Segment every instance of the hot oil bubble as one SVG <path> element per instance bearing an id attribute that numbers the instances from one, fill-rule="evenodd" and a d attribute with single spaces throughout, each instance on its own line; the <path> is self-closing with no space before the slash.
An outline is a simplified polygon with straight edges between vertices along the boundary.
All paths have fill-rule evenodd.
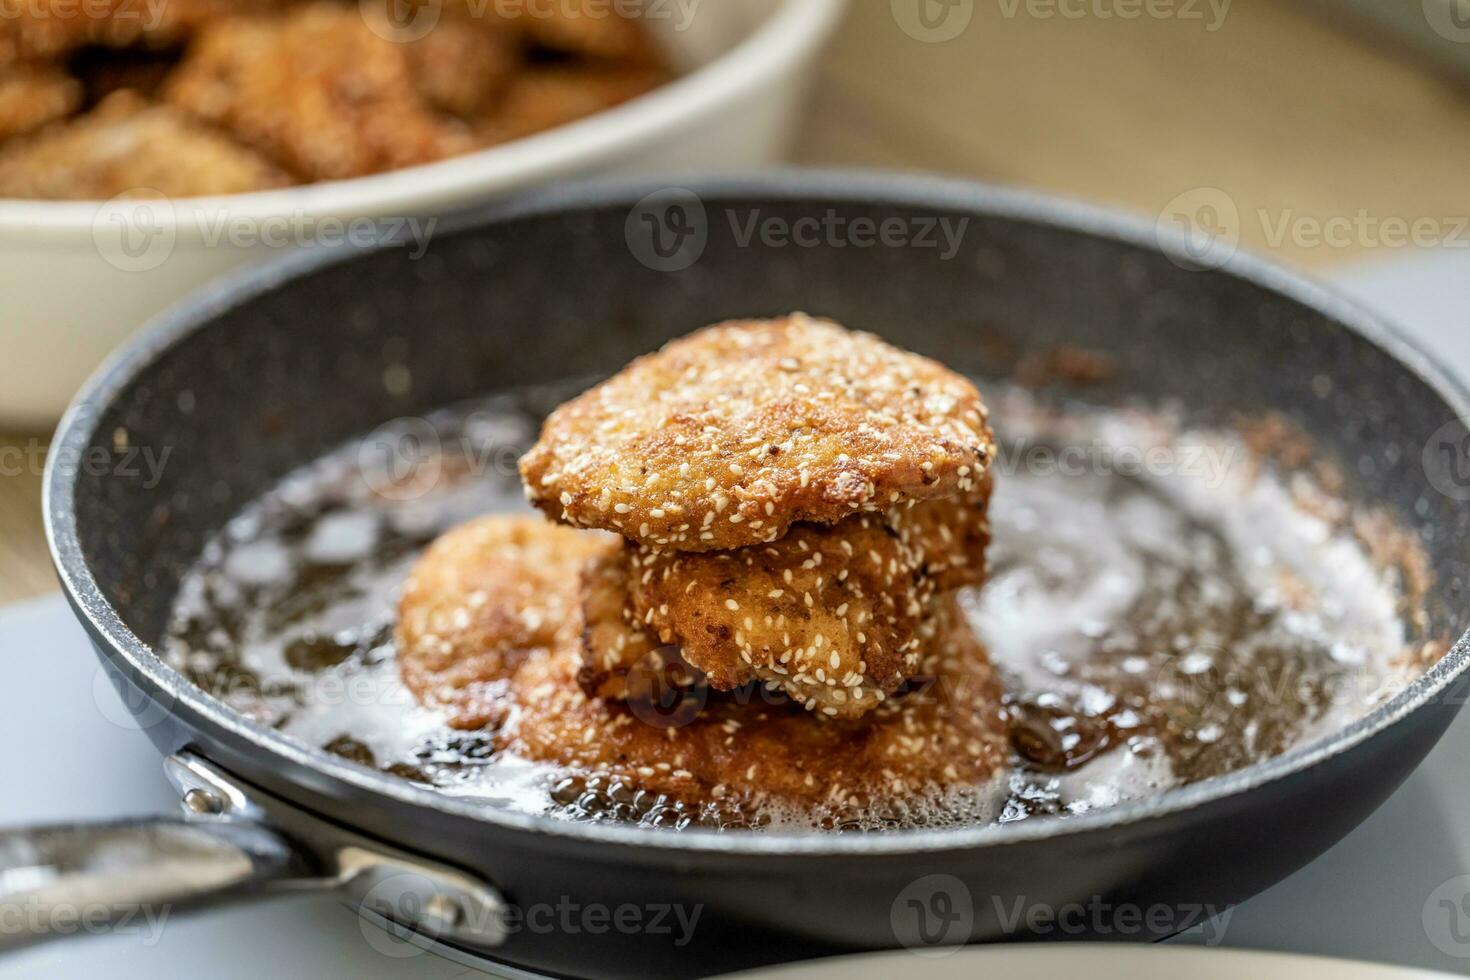
<path id="1" fill-rule="evenodd" d="M 908 799 L 808 810 L 765 801 L 675 800 L 608 773 L 574 773 L 528 762 L 497 749 L 494 731 L 460 732 L 412 700 L 398 678 L 390 634 L 399 585 L 419 551 L 441 531 L 483 512 L 526 512 L 513 460 L 537 430 L 540 415 L 574 390 L 530 390 L 449 411 L 428 420 L 445 450 L 465 457 L 442 460 L 441 477 L 425 495 L 374 494 L 353 444 L 302 469 L 243 510 L 205 549 L 180 587 L 164 646 L 174 665 L 235 708 L 350 761 L 493 806 L 558 817 L 672 829 L 879 832 L 915 827 L 943 828 L 1073 813 L 1155 793 L 1272 755 L 1360 714 L 1363 706 L 1333 695 L 1384 675 L 1407 639 L 1394 588 L 1356 542 L 1301 511 L 1289 486 L 1266 470 L 1253 484 L 1238 466 L 1219 479 L 1177 471 L 1128 474 L 1110 466 L 1107 448 L 1240 447 L 1227 437 L 1185 433 L 1164 417 L 1070 407 L 1060 414 L 1003 385 L 984 386 L 1013 465 L 1002 468 L 992 512 L 991 582 L 963 600 L 1009 689 L 1016 752 L 1012 770 L 994 783 Z M 1058 432 L 1085 451 L 1080 473 L 1028 466 L 1025 448 L 1051 441 L 1053 461 Z"/>

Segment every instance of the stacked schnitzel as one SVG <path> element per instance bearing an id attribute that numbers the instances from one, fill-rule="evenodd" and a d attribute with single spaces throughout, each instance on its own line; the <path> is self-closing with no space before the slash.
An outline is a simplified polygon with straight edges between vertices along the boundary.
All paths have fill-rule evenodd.
<path id="1" fill-rule="evenodd" d="M 994 443 L 981 397 L 969 381 L 934 362 L 830 322 L 796 314 L 779 320 L 723 323 L 673 342 L 554 411 L 521 466 L 527 497 L 559 526 L 514 518 L 486 518 L 449 533 L 425 554 L 404 592 L 398 635 L 404 679 L 422 700 L 445 707 L 459 725 L 498 727 L 505 744 L 524 755 L 586 772 L 610 772 L 681 800 L 765 800 L 832 805 L 908 798 L 986 782 L 1002 768 L 1007 754 L 999 685 L 953 594 L 984 579 Z"/>

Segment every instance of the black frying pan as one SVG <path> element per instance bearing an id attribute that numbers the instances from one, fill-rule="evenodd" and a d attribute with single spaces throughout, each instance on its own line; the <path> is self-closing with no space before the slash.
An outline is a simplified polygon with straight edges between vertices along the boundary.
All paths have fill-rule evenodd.
<path id="1" fill-rule="evenodd" d="M 833 836 L 679 834 L 534 819 L 457 801 L 350 763 L 256 725 L 191 686 L 154 654 L 178 581 L 209 533 L 284 473 L 384 421 L 510 386 L 603 373 L 693 327 L 727 318 L 809 309 L 867 329 L 974 374 L 999 374 L 993 350 L 1024 354 L 1066 343 L 1111 354 L 1118 371 L 1089 398 L 1182 403 L 1198 421 L 1227 424 L 1241 412 L 1283 412 L 1347 473 L 1346 497 L 1385 506 L 1420 535 L 1436 581 L 1423 607 L 1431 633 L 1461 636 L 1469 619 L 1462 596 L 1470 550 L 1470 512 L 1434 488 L 1457 476 L 1453 453 L 1420 462 L 1433 433 L 1459 446 L 1470 400 L 1440 369 L 1363 312 L 1276 268 L 1237 256 L 1219 271 L 1192 271 L 1164 254 L 1151 227 L 1081 207 L 963 184 L 903 178 L 788 174 L 748 180 L 693 182 L 708 222 L 663 222 L 664 233 L 692 227 L 703 254 L 649 249 L 634 205 L 654 186 L 577 186 L 477 214 L 439 231 L 426 259 L 412 263 L 402 249 L 306 254 L 252 273 L 188 302 L 131 345 L 90 383 L 61 426 L 47 477 L 46 520 L 62 583 L 105 663 L 167 715 L 148 730 L 169 762 L 190 819 L 10 833 L 3 852 L 62 869 L 42 899 L 68 899 L 82 883 L 113 897 L 189 904 L 294 887 L 339 887 L 445 950 L 542 973 L 584 977 L 679 977 L 929 938 L 901 896 L 916 879 L 936 873 L 961 879 L 973 900 L 972 918 L 951 919 L 929 893 L 917 905 L 966 928 L 948 939 L 1026 938 L 998 909 L 1095 901 L 1178 907 L 1238 903 L 1314 858 L 1375 809 L 1420 761 L 1450 722 L 1468 653 L 1463 641 L 1409 689 L 1342 732 L 1241 772 L 1082 817 L 952 830 Z M 958 255 L 936 249 L 740 243 L 726 213 L 785 217 L 970 218 Z M 691 944 L 661 930 L 504 930 L 495 908 L 561 904 L 702 908 Z M 160 486 L 56 462 L 140 446 L 173 447 Z M 122 839 L 145 877 L 97 878 L 99 854 Z M 410 368 L 413 384 L 387 396 L 382 381 L 388 352 Z M 1323 374 L 1333 381 L 1327 399 L 1311 383 Z M 194 392 L 192 412 L 180 412 L 182 390 Z"/>

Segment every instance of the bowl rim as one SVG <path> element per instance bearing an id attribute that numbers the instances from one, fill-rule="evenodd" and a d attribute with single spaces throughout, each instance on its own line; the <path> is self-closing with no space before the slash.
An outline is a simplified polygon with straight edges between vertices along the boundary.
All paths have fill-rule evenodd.
<path id="1" fill-rule="evenodd" d="M 82 388 L 59 425 L 43 480 L 43 516 L 50 551 L 66 598 L 109 660 L 191 726 L 267 753 L 284 765 L 291 785 L 301 786 L 298 769 L 318 787 L 324 777 L 338 797 L 386 800 L 549 840 L 630 846 L 643 854 L 882 857 L 1006 846 L 1115 829 L 1202 807 L 1323 764 L 1409 716 L 1442 694 L 1470 665 L 1470 629 L 1436 663 L 1392 698 L 1343 728 L 1251 766 L 1152 796 L 1073 816 L 961 827 L 852 835 L 797 833 L 722 834 L 712 831 L 661 833 L 643 828 L 584 823 L 493 809 L 361 767 L 248 719 L 187 681 L 130 630 L 104 596 L 81 549 L 72 502 L 78 472 L 56 462 L 86 449 L 108 404 L 169 349 L 242 302 L 375 249 L 344 246 L 304 250 L 227 277 L 157 319 L 104 363 Z M 1189 255 L 1187 235 L 1121 211 L 1049 195 L 944 178 L 851 170 L 775 170 L 752 176 L 708 176 L 672 184 L 651 177 L 603 179 L 553 187 L 461 215 L 445 225 L 445 233 L 585 210 L 632 207 L 650 193 L 678 186 L 711 203 L 722 200 L 837 205 L 856 202 L 1005 218 L 1166 254 Z M 1419 378 L 1462 419 L 1470 419 L 1470 391 L 1397 329 L 1355 302 L 1267 260 L 1239 250 L 1209 275 L 1224 275 L 1299 303 L 1368 340 Z"/>
<path id="2" fill-rule="evenodd" d="M 780 77 L 814 55 L 836 28 L 850 0 L 780 0 L 737 44 L 710 60 L 640 97 L 567 124 L 510 142 L 439 161 L 356 178 L 319 182 L 275 190 L 189 198 L 46 201 L 0 198 L 0 235 L 19 236 L 40 243 L 90 237 L 101 216 L 115 209 L 146 209 L 150 224 L 185 232 L 201 228 L 210 216 L 228 215 L 234 220 L 415 217 L 472 203 L 474 199 L 565 177 L 596 162 L 663 137 L 698 120 L 713 117 L 763 83 Z"/>

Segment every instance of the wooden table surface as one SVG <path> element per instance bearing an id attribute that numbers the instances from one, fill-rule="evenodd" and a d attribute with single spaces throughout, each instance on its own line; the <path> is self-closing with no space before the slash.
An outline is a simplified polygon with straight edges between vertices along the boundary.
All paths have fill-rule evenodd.
<path id="1" fill-rule="evenodd" d="M 1463 236 L 1456 216 L 1470 215 L 1470 84 L 1438 73 L 1431 60 L 1297 0 L 1083 0 L 957 0 L 957 14 L 972 13 L 968 25 L 950 40 L 929 43 L 905 33 L 887 0 L 854 0 L 854 8 L 825 60 L 797 158 L 803 163 L 860 165 L 940 172 L 1029 187 L 1131 208 L 1153 219 L 1177 202 L 1225 200 L 1236 211 L 1235 229 L 1244 245 L 1312 268 L 1398 246 L 1391 222 L 1418 223 L 1426 235 Z M 55 589 L 38 516 L 43 434 L 0 434 L 0 603 Z M 1174 14 L 1125 19 L 1119 14 L 1149 9 Z"/>

